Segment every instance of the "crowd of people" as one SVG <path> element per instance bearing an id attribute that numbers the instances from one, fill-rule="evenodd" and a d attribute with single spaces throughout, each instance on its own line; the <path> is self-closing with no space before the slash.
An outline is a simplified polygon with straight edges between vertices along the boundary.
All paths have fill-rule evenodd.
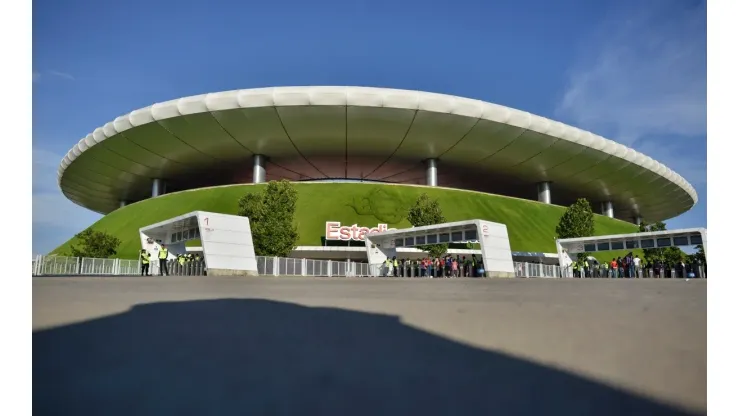
<path id="1" fill-rule="evenodd" d="M 166 246 L 162 244 L 157 253 L 158 263 L 158 271 L 160 276 L 165 276 L 170 275 L 170 270 L 175 275 L 201 275 L 205 274 L 204 262 L 199 254 L 183 253 L 177 255 L 175 259 L 169 259 L 169 252 Z M 150 272 L 151 254 L 143 248 L 140 253 L 141 273 L 142 276 L 151 276 Z"/>
<path id="2" fill-rule="evenodd" d="M 624 257 L 617 257 L 608 262 L 604 262 L 600 264 L 594 260 L 578 260 L 572 264 L 573 272 L 573 277 L 596 278 L 655 278 L 664 277 L 683 278 L 704 277 L 698 275 L 701 267 L 701 263 L 687 263 L 682 260 L 674 264 L 658 260 L 652 263 L 644 261 L 637 256 L 630 252 Z"/>
<path id="3" fill-rule="evenodd" d="M 381 275 L 389 277 L 416 277 L 439 278 L 476 277 L 483 276 L 484 273 L 482 260 L 473 255 L 468 258 L 465 256 L 458 256 L 446 255 L 441 257 L 427 257 L 420 259 L 399 259 L 395 256 L 386 259 L 382 266 Z"/>

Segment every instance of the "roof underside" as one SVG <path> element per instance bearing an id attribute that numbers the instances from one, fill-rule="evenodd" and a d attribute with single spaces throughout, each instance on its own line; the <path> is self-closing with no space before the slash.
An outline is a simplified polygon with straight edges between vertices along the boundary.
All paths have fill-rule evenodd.
<path id="1" fill-rule="evenodd" d="M 217 170 L 224 166 L 242 163 L 249 169 L 253 154 L 263 154 L 276 161 L 291 160 L 291 169 L 306 179 L 336 177 L 322 161 L 342 157 L 350 167 L 355 163 L 375 163 L 377 169 L 432 158 L 439 158 L 440 174 L 446 165 L 489 173 L 492 181 L 499 177 L 510 177 L 528 183 L 547 181 L 594 202 L 612 200 L 617 218 L 641 215 L 645 221 L 665 220 L 689 210 L 697 201 L 696 192 L 687 181 L 663 165 L 631 149 L 588 132 L 524 112 L 480 101 L 444 95 L 411 91 L 353 87 L 284 87 L 233 91 L 189 97 L 154 105 L 117 118 L 81 140 L 64 158 L 59 169 L 59 182 L 64 195 L 78 204 L 101 213 L 115 211 L 121 200 L 132 201 L 143 199 L 151 193 L 151 178 L 169 179 L 189 173 Z"/>

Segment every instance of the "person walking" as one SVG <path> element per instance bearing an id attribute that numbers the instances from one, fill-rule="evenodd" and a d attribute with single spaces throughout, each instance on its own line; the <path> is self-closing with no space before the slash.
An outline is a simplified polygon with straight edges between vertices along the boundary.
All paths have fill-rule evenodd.
<path id="1" fill-rule="evenodd" d="M 142 249 L 140 254 L 141 266 L 141 276 L 150 276 L 149 271 L 150 258 L 150 254 L 144 249 Z"/>
<path id="2" fill-rule="evenodd" d="M 159 276 L 169 276 L 167 265 L 168 254 L 168 250 L 163 243 L 160 248 L 158 253 L 159 265 Z"/>

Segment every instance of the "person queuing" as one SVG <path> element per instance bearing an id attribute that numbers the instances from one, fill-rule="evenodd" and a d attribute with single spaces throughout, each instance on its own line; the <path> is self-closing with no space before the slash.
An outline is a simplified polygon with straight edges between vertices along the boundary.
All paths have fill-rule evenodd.
<path id="1" fill-rule="evenodd" d="M 640 278 L 642 277 L 641 260 L 638 256 L 634 256 L 633 261 L 632 259 L 634 274 L 636 278 Z"/>
<path id="2" fill-rule="evenodd" d="M 141 268 L 141 276 L 150 276 L 149 271 L 150 257 L 151 257 L 149 253 L 144 249 L 142 249 L 140 254 Z"/>
<path id="3" fill-rule="evenodd" d="M 614 257 L 610 263 L 611 269 L 611 278 L 616 278 L 617 276 L 617 262 L 615 258 Z"/>

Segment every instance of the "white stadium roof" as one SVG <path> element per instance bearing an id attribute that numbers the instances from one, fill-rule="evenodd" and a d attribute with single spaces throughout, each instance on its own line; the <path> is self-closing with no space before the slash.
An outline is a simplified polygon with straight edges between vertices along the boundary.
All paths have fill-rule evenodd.
<path id="1" fill-rule="evenodd" d="M 116 118 L 80 140 L 61 161 L 57 176 L 63 193 L 75 203 L 102 213 L 114 211 L 121 200 L 131 201 L 147 198 L 153 178 L 163 178 L 216 168 L 222 164 L 249 160 L 256 153 L 272 158 L 301 158 L 308 162 L 306 177 L 323 178 L 319 157 L 374 157 L 403 160 L 439 159 L 441 171 L 447 165 L 471 167 L 496 175 L 501 174 L 531 183 L 547 181 L 594 202 L 613 201 L 616 218 L 639 216 L 651 221 L 670 218 L 689 210 L 698 200 L 696 191 L 685 179 L 664 165 L 628 147 L 589 132 L 522 111 L 478 100 L 425 92 L 365 87 L 318 87 L 284 87 L 238 90 L 199 95 L 155 104 Z"/>

